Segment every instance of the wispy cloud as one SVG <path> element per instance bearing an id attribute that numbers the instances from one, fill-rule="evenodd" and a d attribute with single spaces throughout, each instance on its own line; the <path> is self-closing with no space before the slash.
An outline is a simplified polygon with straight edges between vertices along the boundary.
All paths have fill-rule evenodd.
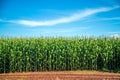
<path id="1" fill-rule="evenodd" d="M 117 31 L 113 32 L 109 32 L 107 33 L 111 36 L 109 37 L 120 38 L 120 31 Z"/>
<path id="2" fill-rule="evenodd" d="M 120 17 L 113 17 L 109 18 L 97 18 L 89 20 L 89 19 L 83 22 L 90 22 L 103 21 L 107 21 L 118 20 L 116 21 L 120 20 Z M 116 24 L 120 24 L 120 23 L 113 23 Z"/>
<path id="3" fill-rule="evenodd" d="M 31 27 L 42 26 L 51 26 L 63 23 L 67 23 L 79 20 L 94 14 L 102 12 L 106 12 L 120 7 L 120 6 L 116 6 L 114 7 L 105 7 L 93 9 L 88 9 L 75 13 L 72 14 L 72 15 L 65 17 L 64 17 L 57 19 L 53 20 L 41 21 L 27 20 L 10 20 L 4 22 L 7 22 L 14 23 L 24 25 Z"/>
<path id="4" fill-rule="evenodd" d="M 120 38 L 120 35 L 118 34 L 113 34 L 109 37 Z"/>
<path id="5" fill-rule="evenodd" d="M 1 22 L 4 20 L 0 19 L 0 23 Z"/>
<path id="6" fill-rule="evenodd" d="M 107 32 L 110 34 L 120 34 L 120 31 L 116 31 L 114 32 Z"/>
<path id="7" fill-rule="evenodd" d="M 85 30 L 91 29 L 91 27 L 80 27 L 82 26 L 78 27 L 74 26 L 76 27 L 71 28 L 67 29 L 69 28 L 66 28 L 62 29 L 64 28 L 53 30 L 54 29 L 46 30 L 42 30 L 43 33 L 48 33 L 46 34 L 52 33 L 56 34 L 63 33 L 70 33 L 79 32 Z"/>
<path id="8" fill-rule="evenodd" d="M 120 20 L 120 17 L 113 17 L 111 18 L 102 18 L 99 20 Z"/>

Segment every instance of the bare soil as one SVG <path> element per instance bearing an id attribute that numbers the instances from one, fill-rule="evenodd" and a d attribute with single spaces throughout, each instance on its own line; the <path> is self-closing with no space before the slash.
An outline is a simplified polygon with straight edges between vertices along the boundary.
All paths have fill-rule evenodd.
<path id="1" fill-rule="evenodd" d="M 56 71 L 52 72 L 54 71 L 48 72 L 24 72 L 20 73 L 16 72 L 14 73 L 10 73 L 0 74 L 0 80 L 120 80 L 120 74 L 118 73 L 110 73 L 106 72 L 94 71 L 89 71 L 83 70 L 85 71 Z"/>

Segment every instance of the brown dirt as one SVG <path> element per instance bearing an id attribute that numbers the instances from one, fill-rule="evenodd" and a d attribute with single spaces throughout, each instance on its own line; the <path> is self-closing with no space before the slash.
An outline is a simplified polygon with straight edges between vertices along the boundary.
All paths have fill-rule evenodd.
<path id="1" fill-rule="evenodd" d="M 110 73 L 106 72 L 92 71 L 58 71 L 54 72 L 27 72 L 19 73 L 15 72 L 17 73 L 12 73 L 0 74 L 0 80 L 120 80 L 120 74 L 118 73 Z"/>

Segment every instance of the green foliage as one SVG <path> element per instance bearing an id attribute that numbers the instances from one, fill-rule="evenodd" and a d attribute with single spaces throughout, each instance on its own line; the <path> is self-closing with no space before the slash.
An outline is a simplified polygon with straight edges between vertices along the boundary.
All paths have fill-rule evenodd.
<path id="1" fill-rule="evenodd" d="M 98 70 L 102 70 L 104 66 L 104 62 L 101 54 L 99 54 L 97 60 L 97 68 Z"/>
<path id="2" fill-rule="evenodd" d="M 56 71 L 69 70 L 102 70 L 102 69 L 110 71 L 115 70 L 120 70 L 120 38 L 84 38 L 86 37 L 80 38 L 76 37 L 72 38 L 67 38 L 61 37 L 57 38 L 49 37 L 43 38 L 45 37 L 42 37 L 38 38 L 0 38 L 0 73 L 14 72 L 40 71 L 53 71 L 58 70 Z"/>

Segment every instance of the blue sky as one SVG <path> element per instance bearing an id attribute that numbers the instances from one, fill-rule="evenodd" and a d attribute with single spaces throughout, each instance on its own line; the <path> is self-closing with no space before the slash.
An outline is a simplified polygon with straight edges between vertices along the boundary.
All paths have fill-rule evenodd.
<path id="1" fill-rule="evenodd" d="M 65 36 L 69 37 L 78 36 L 110 36 L 114 35 L 116 36 L 120 36 L 120 0 L 1 0 L 0 5 L 0 36 L 19 37 L 29 37 L 48 36 Z"/>

